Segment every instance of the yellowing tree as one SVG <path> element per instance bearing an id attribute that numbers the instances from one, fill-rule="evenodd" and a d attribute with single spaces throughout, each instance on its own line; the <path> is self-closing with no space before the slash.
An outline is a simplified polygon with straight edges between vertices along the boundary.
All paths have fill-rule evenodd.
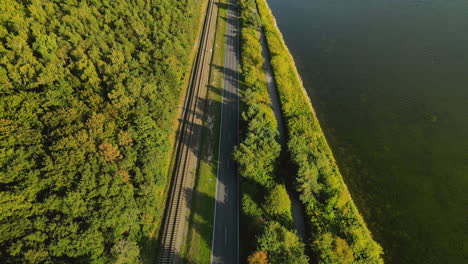
<path id="1" fill-rule="evenodd" d="M 248 257 L 248 264 L 265 264 L 269 263 L 268 261 L 268 257 L 266 252 L 264 251 L 257 251 Z"/>
<path id="2" fill-rule="evenodd" d="M 99 147 L 101 153 L 104 157 L 106 161 L 114 161 L 120 158 L 121 158 L 120 152 L 117 147 L 112 145 L 112 144 L 106 142 L 106 143 L 101 144 Z"/>

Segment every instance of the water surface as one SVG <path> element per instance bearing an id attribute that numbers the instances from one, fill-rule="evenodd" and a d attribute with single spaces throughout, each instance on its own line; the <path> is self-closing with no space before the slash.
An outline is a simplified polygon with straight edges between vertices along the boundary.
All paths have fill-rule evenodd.
<path id="1" fill-rule="evenodd" d="M 468 263 L 468 0 L 268 0 L 288 45 L 295 58 L 300 72 L 353 197 L 376 239 L 384 247 L 386 263 Z"/>

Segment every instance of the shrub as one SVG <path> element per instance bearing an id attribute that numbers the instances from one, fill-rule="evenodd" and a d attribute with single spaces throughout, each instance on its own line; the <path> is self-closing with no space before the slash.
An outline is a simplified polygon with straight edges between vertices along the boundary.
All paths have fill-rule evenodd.
<path id="1" fill-rule="evenodd" d="M 296 233 L 291 232 L 277 222 L 273 221 L 270 221 L 265 228 L 264 231 L 259 238 L 259 248 L 264 251 L 268 252 L 270 262 L 280 264 L 308 264 L 308 258 L 304 254 L 304 244 L 300 240 Z"/>
<path id="2" fill-rule="evenodd" d="M 266 212 L 272 215 L 279 215 L 290 214 L 291 206 L 291 202 L 288 194 L 284 185 L 282 184 L 276 184 L 273 188 L 269 190 L 267 195 L 265 199 L 264 206 Z"/>

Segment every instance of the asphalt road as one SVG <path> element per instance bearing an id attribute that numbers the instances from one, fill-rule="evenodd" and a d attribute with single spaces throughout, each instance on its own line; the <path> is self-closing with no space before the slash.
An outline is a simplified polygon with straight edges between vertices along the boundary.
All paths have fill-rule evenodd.
<path id="1" fill-rule="evenodd" d="M 227 16 L 227 24 L 225 48 L 224 77 L 223 102 L 222 106 L 218 171 L 217 176 L 216 202 L 215 207 L 211 263 L 215 264 L 222 263 L 239 263 L 239 178 L 237 166 L 232 159 L 232 152 L 234 148 L 239 142 L 239 96 L 238 98 L 239 58 L 240 53 L 239 46 L 239 13 L 237 0 L 229 0 Z"/>

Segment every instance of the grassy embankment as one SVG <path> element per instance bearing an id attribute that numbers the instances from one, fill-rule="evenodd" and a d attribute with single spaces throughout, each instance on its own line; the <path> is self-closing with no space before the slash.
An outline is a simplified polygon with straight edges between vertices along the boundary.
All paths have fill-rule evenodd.
<path id="1" fill-rule="evenodd" d="M 314 257 L 320 263 L 382 263 L 382 249 L 372 238 L 370 233 L 352 200 L 344 182 L 308 97 L 304 89 L 293 60 L 285 44 L 271 12 L 265 0 L 256 0 L 271 57 L 271 62 L 273 69 L 288 134 L 288 151 L 292 161 L 296 166 L 296 185 L 306 212 L 311 238 L 309 245 Z"/>
<path id="2" fill-rule="evenodd" d="M 213 50 L 212 65 L 210 72 L 209 83 L 207 97 L 206 115 L 207 117 L 204 121 L 204 126 L 202 138 L 202 152 L 197 177 L 194 188 L 190 220 L 186 243 L 183 251 L 184 259 L 187 263 L 209 263 L 211 255 L 211 248 L 214 212 L 214 203 L 216 191 L 216 180 L 218 156 L 220 119 L 223 83 L 223 71 L 225 48 L 225 42 L 226 20 L 227 10 L 225 5 L 228 0 L 219 0 L 215 42 Z"/>
<path id="3" fill-rule="evenodd" d="M 284 182 L 284 175 L 280 175 L 277 167 L 281 149 L 278 139 L 279 134 L 267 87 L 262 50 L 258 31 L 260 24 L 254 0 L 241 0 L 241 82 L 240 89 L 242 117 L 242 142 L 236 149 L 234 156 L 239 165 L 239 169 L 241 177 L 240 185 L 241 203 L 241 226 L 246 228 L 241 229 L 241 257 L 243 263 L 248 256 L 248 263 L 264 263 L 257 261 L 267 260 L 271 263 L 296 263 L 308 263 L 308 259 L 304 252 L 305 247 L 296 234 L 291 212 L 291 203 Z"/>

